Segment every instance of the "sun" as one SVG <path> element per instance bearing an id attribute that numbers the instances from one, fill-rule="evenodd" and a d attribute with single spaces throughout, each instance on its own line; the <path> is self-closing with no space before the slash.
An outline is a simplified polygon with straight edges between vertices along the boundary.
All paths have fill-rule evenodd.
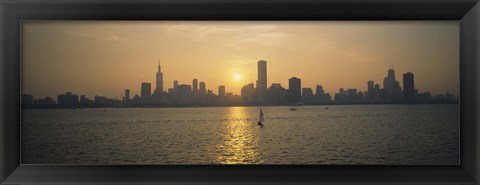
<path id="1" fill-rule="evenodd" d="M 239 74 L 235 74 L 233 75 L 234 79 L 236 79 L 237 80 L 241 78 L 241 75 Z"/>

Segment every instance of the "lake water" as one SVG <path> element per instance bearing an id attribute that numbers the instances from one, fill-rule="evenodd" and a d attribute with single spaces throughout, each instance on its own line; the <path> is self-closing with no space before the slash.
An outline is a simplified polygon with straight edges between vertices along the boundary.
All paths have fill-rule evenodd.
<path id="1" fill-rule="evenodd" d="M 262 107 L 265 117 L 264 127 L 258 127 L 259 107 L 144 108 L 122 108 L 94 109 L 22 110 L 22 163 L 27 164 L 403 164 L 414 165 L 435 164 L 459 164 L 459 105 L 333 105 L 331 106 L 299 106 L 297 111 L 289 111 L 290 107 L 280 106 Z"/>

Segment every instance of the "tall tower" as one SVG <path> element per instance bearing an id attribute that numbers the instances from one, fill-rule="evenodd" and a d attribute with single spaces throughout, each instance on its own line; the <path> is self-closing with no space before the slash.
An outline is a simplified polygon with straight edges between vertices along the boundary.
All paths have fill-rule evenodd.
<path id="1" fill-rule="evenodd" d="M 301 98 L 301 79 L 294 77 L 293 77 L 289 79 L 288 100 L 291 103 L 299 103 Z"/>
<path id="2" fill-rule="evenodd" d="M 394 87 L 395 77 L 395 73 L 394 69 L 390 68 L 389 68 L 388 72 L 387 77 L 384 78 L 384 89 L 386 89 L 390 92 L 388 93 L 392 93 Z"/>
<path id="3" fill-rule="evenodd" d="M 156 88 L 155 92 L 158 94 L 161 94 L 163 91 L 163 73 L 161 71 L 160 61 L 159 60 L 158 69 L 158 70 L 156 74 Z"/>
<path id="4" fill-rule="evenodd" d="M 258 78 L 257 83 L 258 101 L 260 103 L 265 103 L 267 99 L 267 65 L 265 60 L 262 60 L 258 61 Z"/>
<path id="5" fill-rule="evenodd" d="M 141 87 L 141 98 L 143 103 L 146 103 L 150 101 L 151 93 L 151 84 L 146 82 L 142 82 Z"/>
<path id="6" fill-rule="evenodd" d="M 130 101 L 130 90 L 129 89 L 125 89 L 124 101 L 126 102 Z"/>
<path id="7" fill-rule="evenodd" d="M 414 78 L 414 74 L 410 72 L 406 72 L 408 73 L 403 74 L 403 86 L 404 92 L 403 90 L 404 98 L 405 102 L 410 103 L 414 103 L 415 101 L 415 95 Z"/>
<path id="8" fill-rule="evenodd" d="M 198 90 L 198 79 L 193 79 L 192 84 L 193 89 L 192 89 L 194 94 L 197 94 Z"/>
<path id="9" fill-rule="evenodd" d="M 389 68 L 388 72 L 387 77 L 384 78 L 384 88 L 386 92 L 386 95 L 387 101 L 394 102 L 398 102 L 402 100 L 403 98 L 402 90 L 398 81 L 396 81 L 395 76 L 395 72 L 393 68 Z"/>
<path id="10" fill-rule="evenodd" d="M 200 82 L 199 85 L 200 89 L 199 90 L 201 94 L 206 94 L 206 83 L 204 82 Z"/>
<path id="11" fill-rule="evenodd" d="M 224 85 L 220 85 L 218 88 L 218 92 L 219 90 L 218 95 L 220 97 L 225 97 L 226 93 L 225 95 L 225 86 Z"/>
<path id="12" fill-rule="evenodd" d="M 374 86 L 374 81 L 371 80 L 367 82 L 367 91 L 371 91 L 372 88 L 373 90 Z"/>
<path id="13" fill-rule="evenodd" d="M 176 80 L 174 80 L 174 90 L 176 91 L 178 88 L 178 81 Z"/>

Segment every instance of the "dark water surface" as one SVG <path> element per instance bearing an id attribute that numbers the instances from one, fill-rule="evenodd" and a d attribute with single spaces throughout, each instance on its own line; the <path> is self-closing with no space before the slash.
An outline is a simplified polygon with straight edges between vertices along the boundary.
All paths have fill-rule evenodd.
<path id="1" fill-rule="evenodd" d="M 256 124 L 259 116 L 259 107 L 166 108 L 124 108 L 94 109 L 46 110 L 22 110 L 22 163 L 27 164 L 410 164 L 459 164 L 459 105 L 338 105 L 331 106 L 299 106 L 297 111 L 290 111 L 288 107 L 282 106 L 262 107 L 265 117 L 265 124 L 262 128 Z"/>

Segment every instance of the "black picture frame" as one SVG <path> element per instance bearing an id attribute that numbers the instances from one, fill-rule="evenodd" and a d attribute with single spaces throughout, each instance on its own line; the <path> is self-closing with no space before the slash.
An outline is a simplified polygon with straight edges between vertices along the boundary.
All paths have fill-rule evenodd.
<path id="1" fill-rule="evenodd" d="M 207 184 L 333 184 L 363 184 L 367 183 L 394 184 L 480 184 L 479 110 L 480 56 L 480 4 L 478 0 L 392 0 L 388 1 L 374 0 L 186 0 L 135 1 L 131 0 L 87 0 L 83 1 L 73 0 L 0 0 L 0 41 L 0 127 L 0 184 L 81 184 L 85 183 L 134 184 Z M 434 165 L 428 166 L 406 165 L 294 165 L 123 165 L 28 165 L 20 164 L 20 47 L 20 25 L 22 20 L 456 20 L 460 21 L 460 86 L 461 134 L 460 165 Z"/>

